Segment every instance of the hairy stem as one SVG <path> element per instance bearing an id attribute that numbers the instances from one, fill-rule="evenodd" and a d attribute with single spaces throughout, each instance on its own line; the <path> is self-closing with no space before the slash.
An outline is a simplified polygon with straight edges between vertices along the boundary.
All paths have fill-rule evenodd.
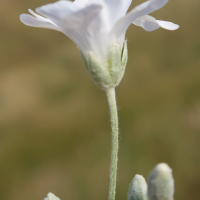
<path id="1" fill-rule="evenodd" d="M 118 155 L 118 137 L 119 133 L 118 126 L 118 116 L 117 109 L 115 92 L 115 88 L 110 88 L 106 90 L 107 97 L 109 106 L 111 119 L 112 137 L 111 157 L 110 174 L 109 194 L 109 200 L 113 200 L 115 199 L 116 187 L 117 167 Z"/>

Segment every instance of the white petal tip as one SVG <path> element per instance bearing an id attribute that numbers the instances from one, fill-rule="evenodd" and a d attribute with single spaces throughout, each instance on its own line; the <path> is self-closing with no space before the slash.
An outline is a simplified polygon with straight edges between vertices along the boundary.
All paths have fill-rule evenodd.
<path id="1" fill-rule="evenodd" d="M 35 12 L 31 9 L 28 9 L 28 11 L 32 14 Z"/>
<path id="2" fill-rule="evenodd" d="M 171 30 L 175 30 L 179 29 L 180 26 L 178 24 L 174 24 L 174 28 Z"/>
<path id="3" fill-rule="evenodd" d="M 157 22 L 159 25 L 161 27 L 168 30 L 177 30 L 179 27 L 180 26 L 171 22 L 164 21 L 160 20 L 157 20 Z"/>
<path id="4" fill-rule="evenodd" d="M 29 26 L 38 27 L 35 25 L 35 21 L 36 19 L 35 18 L 28 14 L 21 14 L 20 17 L 19 16 L 21 22 L 26 25 Z"/>
<path id="5" fill-rule="evenodd" d="M 25 23 L 26 19 L 25 21 L 27 14 L 21 14 L 19 17 L 20 21 L 25 24 Z"/>

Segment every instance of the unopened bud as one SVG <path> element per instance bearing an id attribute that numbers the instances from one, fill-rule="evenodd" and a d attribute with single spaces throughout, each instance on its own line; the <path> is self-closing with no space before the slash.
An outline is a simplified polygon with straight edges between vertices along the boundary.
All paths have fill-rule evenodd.
<path id="1" fill-rule="evenodd" d="M 133 179 L 130 185 L 128 196 L 128 200 L 147 200 L 147 185 L 145 180 L 143 176 L 139 175 L 136 175 Z"/>
<path id="2" fill-rule="evenodd" d="M 171 169 L 167 164 L 163 163 L 159 164 L 158 164 L 151 173 L 148 180 L 148 196 L 149 200 L 173 200 L 174 190 L 174 182 Z"/>
<path id="3" fill-rule="evenodd" d="M 46 200 L 61 200 L 53 194 L 52 193 L 48 193 L 46 198 L 43 199 Z"/>

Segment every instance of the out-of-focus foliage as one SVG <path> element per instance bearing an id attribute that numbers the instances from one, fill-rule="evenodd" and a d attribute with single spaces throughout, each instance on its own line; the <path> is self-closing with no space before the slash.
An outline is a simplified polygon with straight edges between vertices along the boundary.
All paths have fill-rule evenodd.
<path id="1" fill-rule="evenodd" d="M 50 191 L 63 200 L 98 200 L 107 199 L 108 191 L 110 155 L 110 132 L 109 113 L 105 95 L 93 82 L 82 64 L 78 49 L 66 36 L 55 31 L 28 27 L 19 22 L 19 14 L 27 12 L 27 8 L 34 8 L 49 3 L 49 0 L 1 0 L 0 7 L 0 200 L 42 200 Z M 118 179 L 116 200 L 126 199 L 130 182 L 136 173 L 147 176 L 152 168 L 159 162 L 166 162 L 173 170 L 175 181 L 175 200 L 195 200 L 200 198 L 200 54 L 200 0 L 185 1 L 181 0 L 170 0 L 166 6 L 152 14 L 158 19 L 172 21 L 180 25 L 180 29 L 173 32 L 167 31 L 162 29 L 149 33 L 140 28 L 133 25 L 129 28 L 127 35 L 128 40 L 129 58 L 125 76 L 116 90 L 119 110 L 120 128 L 120 141 Z M 132 6 L 138 5 L 142 0 L 134 0 Z"/>

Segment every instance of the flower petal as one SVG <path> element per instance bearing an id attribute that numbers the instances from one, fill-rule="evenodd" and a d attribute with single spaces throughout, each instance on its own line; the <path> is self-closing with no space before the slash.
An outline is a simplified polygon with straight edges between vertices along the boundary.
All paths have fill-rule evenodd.
<path id="1" fill-rule="evenodd" d="M 179 25 L 175 24 L 171 22 L 159 20 L 157 20 L 157 22 L 160 26 L 161 27 L 168 30 L 175 30 L 179 28 Z"/>
<path id="2" fill-rule="evenodd" d="M 91 3 L 91 0 L 75 0 L 73 3 L 80 7 L 84 7 L 88 5 L 87 4 Z M 96 3 L 96 0 L 93 0 L 94 3 Z M 97 1 L 98 1 L 99 0 L 97 0 Z"/>
<path id="3" fill-rule="evenodd" d="M 102 17 L 105 17 L 109 26 L 112 27 L 118 19 L 119 19 L 125 15 L 132 1 L 133 0 L 92 0 L 94 1 L 88 0 L 75 0 L 74 3 L 75 4 L 78 6 L 80 6 L 84 7 L 89 4 L 91 3 L 102 4 L 103 6 L 102 13 Z"/>
<path id="4" fill-rule="evenodd" d="M 132 2 L 132 0 L 103 0 L 104 4 L 105 4 L 105 8 L 103 9 L 107 9 L 105 11 L 107 15 L 107 20 L 108 20 L 110 25 L 113 26 L 115 23 L 117 21 L 122 17 L 125 15 L 128 10 L 128 9 Z"/>
<path id="5" fill-rule="evenodd" d="M 175 24 L 174 23 L 165 21 L 157 20 L 153 17 L 148 15 L 143 15 L 145 16 L 142 16 L 133 21 L 132 23 L 138 26 L 140 26 L 147 31 L 153 31 L 159 28 L 160 27 L 161 27 L 168 30 L 175 30 L 179 28 L 179 25 Z"/>
<path id="6" fill-rule="evenodd" d="M 34 16 L 36 16 L 34 17 L 38 19 L 38 20 L 46 22 L 54 25 L 57 26 L 53 21 L 47 18 L 41 16 L 37 14 L 33 11 L 30 9 L 28 9 L 29 12 Z"/>
<path id="7" fill-rule="evenodd" d="M 125 16 L 121 18 L 121 19 L 116 22 L 112 30 L 112 35 L 115 35 L 116 39 L 121 43 L 123 43 L 124 37 L 125 37 L 125 33 L 130 24 L 136 19 L 141 16 L 146 15 L 154 11 L 159 9 L 165 5 L 168 1 L 169 0 L 150 0 L 143 3 L 136 7 Z"/>
<path id="8" fill-rule="evenodd" d="M 60 26 L 64 33 L 77 44 L 78 48 L 84 53 L 90 51 L 91 51 L 97 54 L 103 54 L 102 52 L 107 50 L 106 43 L 107 45 L 107 36 L 108 34 L 106 30 L 102 30 L 102 28 L 104 28 L 102 24 L 100 13 L 102 9 L 102 6 L 98 4 L 92 4 L 80 10 L 69 15 L 62 20 L 61 21 Z"/>
<path id="9" fill-rule="evenodd" d="M 25 24 L 26 25 L 34 27 L 38 27 L 43 28 L 51 29 L 55 30 L 60 31 L 59 27 L 56 26 L 50 23 L 37 19 L 34 17 L 28 14 L 21 14 L 20 17 L 21 22 Z"/>
<path id="10" fill-rule="evenodd" d="M 140 26 L 147 31 L 153 31 L 159 28 L 160 27 L 157 22 L 156 19 L 148 15 L 144 15 L 144 16 L 139 17 L 132 22 L 134 24 L 138 26 Z"/>
<path id="11" fill-rule="evenodd" d="M 36 11 L 40 14 L 53 20 L 59 20 L 64 18 L 68 15 L 76 11 L 77 11 L 78 7 L 70 1 L 60 1 L 53 3 L 42 6 L 36 9 Z"/>

